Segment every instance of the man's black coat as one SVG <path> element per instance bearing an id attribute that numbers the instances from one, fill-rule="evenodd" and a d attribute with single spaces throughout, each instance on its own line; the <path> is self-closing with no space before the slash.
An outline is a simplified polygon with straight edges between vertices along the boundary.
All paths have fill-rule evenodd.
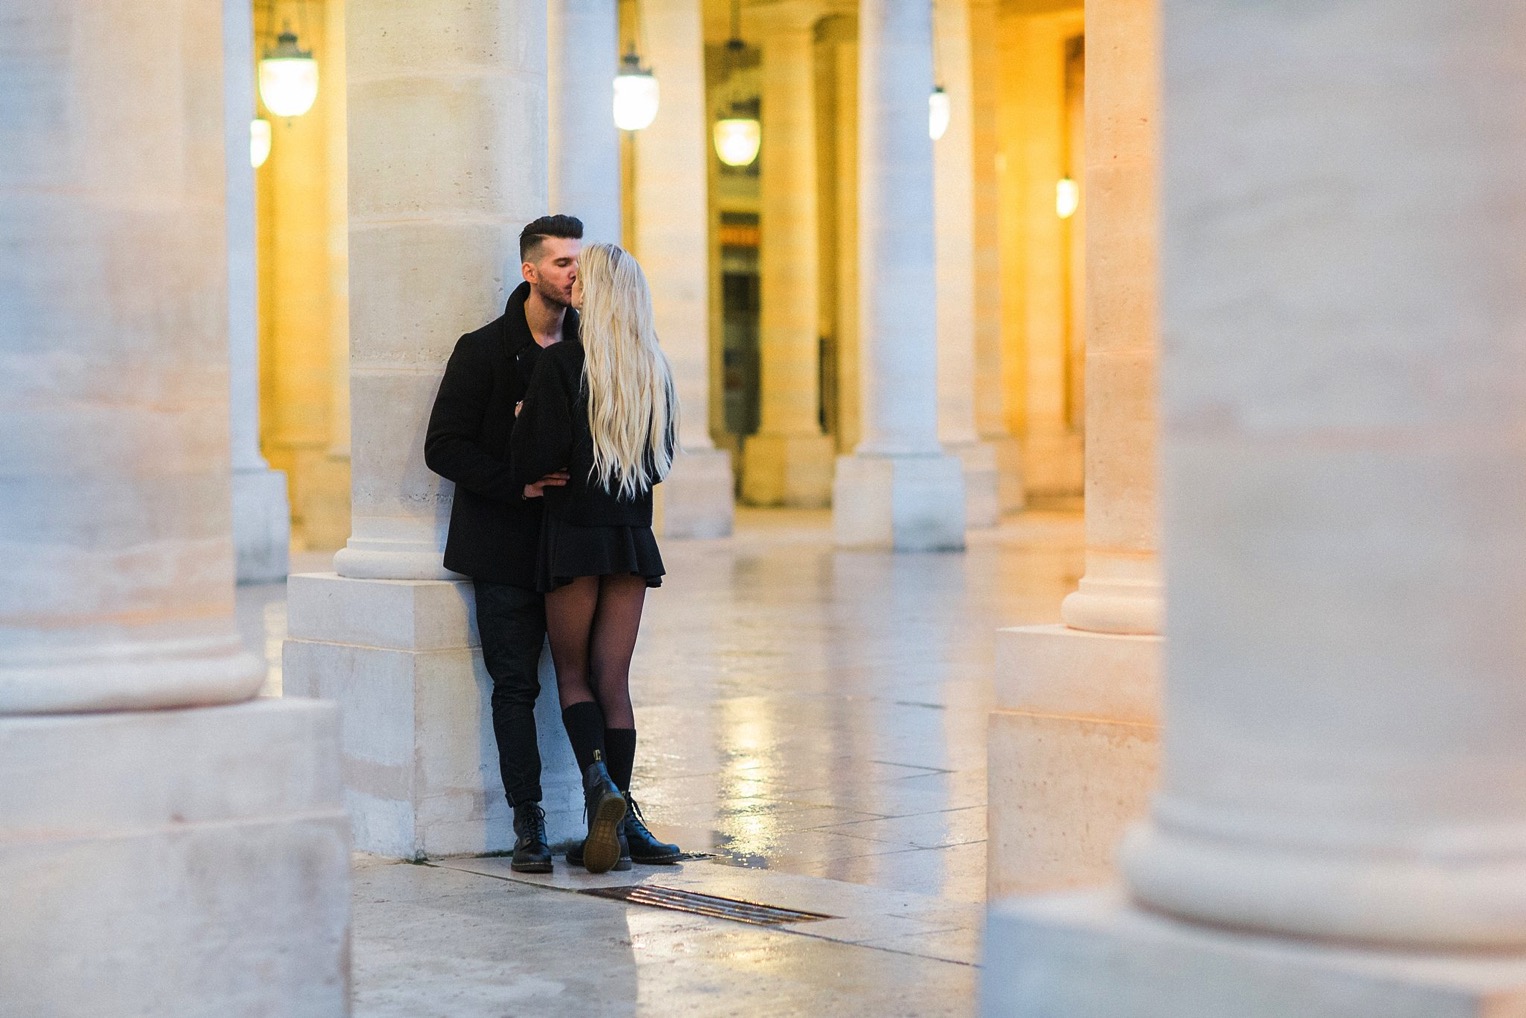
<path id="1" fill-rule="evenodd" d="M 431 415 L 425 440 L 425 460 L 430 469 L 456 484 L 444 559 L 445 568 L 485 581 L 507 583 L 533 590 L 543 499 L 523 499 L 523 487 L 515 483 L 510 470 L 510 444 L 516 403 L 523 399 L 541 350 L 530 332 L 523 308 L 531 288 L 524 282 L 511 294 L 502 317 L 460 338 L 447 365 Z M 564 340 L 578 339 L 578 313 L 568 308 L 562 334 Z"/>

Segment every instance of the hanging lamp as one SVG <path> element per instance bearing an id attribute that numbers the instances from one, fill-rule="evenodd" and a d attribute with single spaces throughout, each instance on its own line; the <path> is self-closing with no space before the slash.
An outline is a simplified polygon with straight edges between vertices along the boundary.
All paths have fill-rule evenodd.
<path id="1" fill-rule="evenodd" d="M 311 109 L 317 96 L 319 80 L 317 63 L 314 59 L 311 50 L 301 50 L 297 35 L 291 31 L 289 23 L 284 25 L 274 48 L 266 51 L 259 64 L 259 92 L 265 107 L 276 117 L 290 118 L 302 115 Z"/>
<path id="2" fill-rule="evenodd" d="M 951 107 L 949 97 L 943 86 L 935 86 L 929 97 L 929 134 L 931 139 L 936 141 L 942 138 L 949 127 L 951 116 Z"/>
<path id="3" fill-rule="evenodd" d="M 261 118 L 251 120 L 250 129 L 250 157 L 252 167 L 257 169 L 264 165 L 270 154 L 272 143 L 272 128 L 269 121 Z"/>
<path id="4" fill-rule="evenodd" d="M 761 125 L 758 116 L 757 101 L 736 95 L 731 80 L 741 67 L 745 44 L 740 35 L 740 0 L 732 0 L 732 34 L 726 43 L 728 70 L 728 89 L 733 92 L 730 104 L 713 126 L 713 146 L 722 163 L 732 167 L 744 167 L 752 164 L 758 157 L 761 144 Z"/>

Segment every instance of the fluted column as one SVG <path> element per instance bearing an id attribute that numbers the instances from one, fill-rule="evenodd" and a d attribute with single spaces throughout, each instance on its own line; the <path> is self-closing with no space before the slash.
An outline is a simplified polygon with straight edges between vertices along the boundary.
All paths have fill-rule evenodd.
<path id="1" fill-rule="evenodd" d="M 449 486 L 424 465 L 422 436 L 444 364 L 460 334 L 501 315 L 507 293 L 519 282 L 517 233 L 524 223 L 543 213 L 546 197 L 545 47 L 526 46 L 522 32 L 545 33 L 544 10 L 497 2 L 436 10 L 352 0 L 348 7 L 351 312 L 352 535 L 334 561 L 341 576 L 383 579 L 448 579 L 441 558 L 450 504 Z"/>
<path id="2" fill-rule="evenodd" d="M 1085 10 L 1087 47 L 1085 196 L 1090 205 L 1085 221 L 1087 325 L 1086 576 L 1060 607 L 1066 625 L 1026 626 L 999 633 L 995 701 L 988 744 L 991 796 L 988 878 L 992 896 L 1097 883 L 1113 874 L 1115 845 L 1125 826 L 1144 815 L 1157 764 L 1160 592 L 1156 552 L 1154 375 L 1156 350 L 1156 132 L 1159 120 L 1157 0 L 1089 0 Z"/>
<path id="3" fill-rule="evenodd" d="M 577 216 L 584 224 L 584 242 L 621 243 L 621 197 L 620 136 L 612 117 L 612 82 L 619 65 L 617 0 L 550 0 L 547 6 L 548 23 L 549 185 L 549 212 Z M 673 98 L 665 69 L 662 109 L 665 115 Z"/>
<path id="4" fill-rule="evenodd" d="M 672 369 L 681 404 L 680 441 L 682 452 L 658 493 L 658 531 L 673 537 L 720 537 L 731 533 L 733 517 L 733 478 L 729 453 L 715 449 L 710 430 L 711 360 L 709 286 L 708 160 L 712 159 L 705 88 L 703 18 L 699 0 L 644 0 L 641 10 L 653 67 L 661 69 L 662 103 L 657 119 L 635 137 L 635 238 L 629 238 L 651 284 L 655 325 Z"/>
<path id="5" fill-rule="evenodd" d="M 328 705 L 252 701 L 265 669 L 241 644 L 235 626 L 230 481 L 229 323 L 223 35 L 219 5 L 190 0 L 143 7 L 99 0 L 35 3 L 8 12 L 0 91 L 9 105 L 0 127 L 0 464 L 0 563 L 0 868 L 7 876 L 0 940 L 4 1011 L 16 1014 L 245 1013 L 339 1015 L 346 1012 L 349 850 L 339 801 L 337 717 Z M 238 108 L 243 164 L 248 167 L 248 112 Z"/>
<path id="6" fill-rule="evenodd" d="M 284 473 L 271 470 L 260 449 L 259 426 L 255 181 L 250 158 L 250 121 L 255 115 L 253 32 L 253 12 L 249 0 L 223 0 L 223 14 L 228 310 L 233 507 L 232 516 L 237 579 L 241 582 L 269 582 L 286 577 L 290 542 L 290 510 Z"/>
<path id="7" fill-rule="evenodd" d="M 932 86 L 931 6 L 926 0 L 867 0 L 860 7 L 859 80 L 859 317 L 862 366 L 863 439 L 854 454 L 838 459 L 833 498 L 834 538 L 840 545 L 919 550 L 963 548 L 965 522 L 964 485 L 960 461 L 944 454 L 938 442 L 937 319 L 932 143 L 928 133 L 928 99 Z"/>
<path id="8" fill-rule="evenodd" d="M 945 0 L 935 7 L 939 80 L 950 100 L 950 121 L 945 135 L 934 143 L 937 291 L 938 436 L 947 451 L 960 459 L 964 470 L 967 525 L 973 528 L 994 526 L 999 516 L 996 448 L 981 441 L 976 418 L 977 389 L 993 384 L 977 370 L 977 347 L 974 88 L 970 0 Z"/>
<path id="9" fill-rule="evenodd" d="M 824 506 L 830 501 L 833 447 L 820 422 L 819 305 L 816 121 L 813 25 L 820 12 L 803 2 L 787 2 L 769 6 L 759 18 L 762 34 L 762 101 L 760 293 L 760 424 L 758 433 L 747 438 L 744 447 L 743 496 L 750 504 Z"/>

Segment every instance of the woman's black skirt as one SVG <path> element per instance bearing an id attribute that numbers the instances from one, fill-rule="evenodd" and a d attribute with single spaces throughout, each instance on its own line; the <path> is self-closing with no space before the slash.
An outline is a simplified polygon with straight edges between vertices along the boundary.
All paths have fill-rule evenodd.
<path id="1" fill-rule="evenodd" d="M 621 574 L 632 574 L 644 578 L 648 587 L 660 587 L 665 570 L 651 526 L 584 526 L 563 522 L 556 513 L 547 512 L 543 520 L 537 568 L 537 589 L 544 593 L 565 585 L 576 577 Z"/>

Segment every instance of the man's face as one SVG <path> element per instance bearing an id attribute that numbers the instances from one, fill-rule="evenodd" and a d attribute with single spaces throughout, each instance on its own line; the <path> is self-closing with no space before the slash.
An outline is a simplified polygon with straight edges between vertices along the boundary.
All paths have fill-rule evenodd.
<path id="1" fill-rule="evenodd" d="M 581 241 L 577 239 L 556 237 L 544 237 L 534 262 L 528 261 L 522 264 L 523 276 L 543 299 L 556 306 L 565 307 L 572 305 L 572 288 L 577 275 L 577 258 L 581 248 Z"/>

